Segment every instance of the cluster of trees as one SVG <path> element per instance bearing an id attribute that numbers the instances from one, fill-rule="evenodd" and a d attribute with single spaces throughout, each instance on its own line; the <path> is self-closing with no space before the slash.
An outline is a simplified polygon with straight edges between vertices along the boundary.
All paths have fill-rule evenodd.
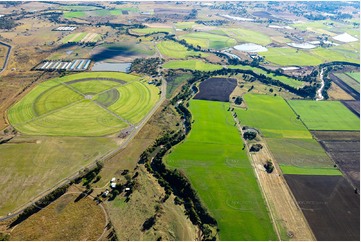
<path id="1" fill-rule="evenodd" d="M 0 19 L 0 29 L 6 29 L 8 30 L 13 28 L 17 26 L 18 24 L 13 20 L 9 18 L 3 17 L 1 18 Z"/>
<path id="2" fill-rule="evenodd" d="M 182 141 L 186 137 L 182 131 L 179 131 L 172 134 L 167 134 L 156 141 L 154 145 L 141 154 L 139 163 L 145 164 L 147 170 L 153 174 L 157 179 L 159 183 L 166 190 L 166 199 L 172 192 L 178 197 L 176 201 L 179 204 L 184 204 L 186 212 L 193 224 L 198 225 L 202 231 L 205 240 L 215 240 L 216 236 L 211 231 L 208 226 L 217 226 L 217 222 L 207 211 L 203 206 L 195 191 L 186 177 L 176 169 L 172 170 L 167 169 L 162 160 L 167 151 L 173 146 Z M 158 148 L 158 152 L 150 163 L 150 152 Z M 153 218 L 148 221 L 146 221 L 148 226 L 152 224 Z"/>
<path id="3" fill-rule="evenodd" d="M 267 173 L 272 173 L 274 169 L 274 166 L 271 160 L 267 160 L 266 163 L 265 165 L 264 163 L 264 168 L 266 169 Z"/>
<path id="4" fill-rule="evenodd" d="M 157 75 L 158 75 L 158 67 L 165 61 L 162 59 L 157 57 L 155 58 L 136 58 L 132 63 L 130 70 L 131 72 L 135 71 L 134 72 L 147 74 L 152 76 Z"/>

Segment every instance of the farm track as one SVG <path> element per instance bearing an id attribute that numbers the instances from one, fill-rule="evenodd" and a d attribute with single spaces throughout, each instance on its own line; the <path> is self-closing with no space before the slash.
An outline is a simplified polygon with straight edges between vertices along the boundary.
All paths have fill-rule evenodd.
<path id="1" fill-rule="evenodd" d="M 0 70 L 0 74 L 4 71 L 5 71 L 6 68 L 8 63 L 12 47 L 12 46 L 0 41 L 0 45 L 6 46 L 8 49 L 4 62 L 3 66 Z"/>
<path id="2" fill-rule="evenodd" d="M 44 191 L 30 199 L 30 201 L 24 204 L 14 211 L 5 216 L 0 217 L 0 222 L 5 221 L 8 219 L 15 217 L 20 214 L 28 207 L 43 197 L 49 194 L 58 188 L 70 182 L 74 178 L 78 177 L 79 171 L 86 169 L 84 168 L 93 169 L 96 165 L 96 160 L 106 161 L 112 157 L 117 153 L 125 148 L 132 140 L 149 120 L 158 109 L 164 101 L 166 96 L 166 89 L 167 83 L 163 78 L 161 89 L 161 96 L 160 98 L 153 108 L 142 121 L 138 124 L 130 135 L 126 139 L 118 148 L 103 155 L 99 157 L 97 157 L 91 162 L 69 176 L 61 180 L 56 184 L 52 187 Z"/>
<path id="3" fill-rule="evenodd" d="M 253 153 L 248 152 L 250 147 L 248 145 L 245 141 L 247 151 L 248 153 L 258 181 L 265 199 L 267 203 L 274 226 L 276 232 L 279 240 L 286 240 L 286 239 L 300 241 L 298 240 L 314 241 L 315 237 L 295 199 L 292 194 L 285 180 L 277 163 L 269 150 L 265 141 L 260 142 L 263 147 L 259 152 Z M 272 159 L 275 168 L 272 174 L 268 174 L 263 167 L 265 161 L 270 158 Z M 242 134 L 242 129 L 237 119 L 235 119 L 237 126 Z M 285 238 L 284 232 L 290 237 Z"/>

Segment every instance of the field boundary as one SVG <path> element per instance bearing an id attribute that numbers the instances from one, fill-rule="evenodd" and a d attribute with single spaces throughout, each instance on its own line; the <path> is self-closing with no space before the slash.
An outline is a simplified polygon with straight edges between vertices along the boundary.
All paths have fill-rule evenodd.
<path id="1" fill-rule="evenodd" d="M 287 236 L 292 236 L 287 239 L 294 240 L 316 240 L 314 235 L 304 215 L 290 189 L 277 162 L 270 151 L 265 139 L 262 138 L 261 142 L 263 146 L 262 150 L 258 152 L 266 153 L 271 159 L 277 173 L 269 174 L 264 170 L 261 170 L 259 166 L 261 165 L 260 154 L 258 153 L 252 154 L 249 152 L 250 146 L 244 139 L 245 148 L 247 149 L 247 155 L 250 160 L 254 172 L 257 178 L 257 182 L 262 192 L 262 194 L 267 205 L 274 229 L 280 241 L 284 239 L 284 235 L 280 229 L 297 229 L 300 234 L 296 233 L 296 237 L 293 239 L 294 234 L 287 234 L 295 231 L 286 231 Z M 243 138 L 243 132 L 238 118 L 233 116 L 239 130 Z M 289 216 L 285 215 L 285 204 L 288 209 Z M 276 192 L 276 195 L 270 197 L 270 195 Z M 287 203 L 287 201 L 292 201 L 291 203 Z M 285 221 L 285 225 L 281 223 Z"/>

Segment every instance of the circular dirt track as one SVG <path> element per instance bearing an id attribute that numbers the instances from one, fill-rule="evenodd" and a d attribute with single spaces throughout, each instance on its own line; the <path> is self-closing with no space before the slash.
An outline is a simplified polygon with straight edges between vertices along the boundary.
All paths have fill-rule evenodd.
<path id="1" fill-rule="evenodd" d="M 103 72 L 90 72 L 71 75 L 46 81 L 37 86 L 17 103 L 10 108 L 8 112 L 8 120 L 14 128 L 23 133 L 33 135 L 78 136 L 102 136 L 115 133 L 142 120 L 158 99 L 158 89 L 154 86 L 139 81 L 139 77 L 134 76 L 121 73 Z"/>

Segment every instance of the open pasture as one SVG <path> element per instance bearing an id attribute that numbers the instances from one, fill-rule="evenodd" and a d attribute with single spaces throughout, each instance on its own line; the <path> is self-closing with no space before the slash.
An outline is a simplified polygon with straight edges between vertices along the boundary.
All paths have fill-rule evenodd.
<path id="1" fill-rule="evenodd" d="M 226 34 L 224 35 L 226 35 L 237 40 L 237 42 L 254 43 L 265 46 L 271 43 L 272 43 L 272 41 L 269 36 L 263 33 L 255 31 L 255 30 L 240 28 L 225 28 L 221 30 Z"/>
<path id="2" fill-rule="evenodd" d="M 241 124 L 253 127 L 259 129 L 266 138 L 311 138 L 311 136 L 307 129 L 297 117 L 296 115 L 288 105 L 284 99 L 278 96 L 261 95 L 251 94 L 245 94 L 243 99 L 248 108 L 244 109 L 235 109 Z"/>
<path id="3" fill-rule="evenodd" d="M 163 66 L 164 68 L 173 69 L 187 69 L 192 70 L 207 71 L 211 71 L 218 70 L 222 69 L 222 66 L 220 65 L 215 64 L 207 63 L 203 61 L 194 59 L 190 59 L 192 60 L 178 60 L 170 61 L 164 64 Z"/>
<path id="4" fill-rule="evenodd" d="M 112 134 L 126 127 L 130 124 L 136 124 L 148 113 L 158 100 L 158 96 L 159 88 L 144 82 L 139 82 L 139 77 L 118 73 L 112 73 L 94 72 L 67 76 L 50 80 L 40 84 L 21 100 L 10 108 L 8 115 L 10 123 L 18 130 L 26 134 L 39 135 L 80 136 L 99 136 Z"/>
<path id="5" fill-rule="evenodd" d="M 353 78 L 348 75 L 349 74 L 343 73 L 335 73 L 334 75 L 341 79 L 344 82 L 354 90 L 359 93 L 360 91 L 360 85 L 359 81 L 357 81 Z"/>
<path id="6" fill-rule="evenodd" d="M 203 48 L 221 49 L 223 48 L 230 47 L 234 46 L 237 42 L 236 40 L 227 36 L 224 36 L 216 34 L 204 32 L 194 32 L 196 33 L 191 33 L 183 35 L 178 38 L 183 39 L 187 42 L 195 46 L 199 45 Z"/>
<path id="7" fill-rule="evenodd" d="M 157 47 L 161 54 L 171 58 L 184 58 L 192 56 L 206 57 L 208 54 L 202 52 L 198 52 L 189 50 L 184 46 L 176 42 L 172 41 L 163 41 L 157 44 Z"/>
<path id="8" fill-rule="evenodd" d="M 341 241 L 360 241 L 360 196 L 356 194 L 345 178 L 341 176 L 324 176 L 302 175 L 285 175 L 286 180 L 298 204 L 302 210 L 317 240 L 326 241 L 332 241 L 336 240 Z"/>
<path id="9" fill-rule="evenodd" d="M 194 121 L 191 132 L 184 142 L 176 146 L 165 158 L 167 166 L 182 170 L 189 179 L 200 198 L 211 214 L 218 221 L 219 235 L 221 240 L 275 240 L 276 236 L 267 211 L 266 206 L 259 188 L 251 165 L 245 150 L 242 150 L 243 142 L 239 132 L 234 125 L 234 121 L 229 111 L 227 111 L 229 104 L 221 102 L 198 100 L 191 100 L 190 105 L 190 110 L 193 116 Z"/>
<path id="10" fill-rule="evenodd" d="M 360 122 L 359 118 L 344 106 L 341 102 L 337 101 L 319 101 L 297 100 L 289 100 L 288 102 L 292 108 L 300 117 L 300 119 L 304 122 L 308 129 L 313 130 L 360 130 Z"/>
<path id="11" fill-rule="evenodd" d="M 73 174 L 91 162 L 117 147 L 116 142 L 109 138 L 101 137 L 84 138 L 82 137 L 54 137 L 26 136 L 22 135 L 13 139 L 6 143 L 0 145 L 0 154 L 1 152 L 0 167 L 1 171 L 0 176 L 0 216 L 5 216 L 7 213 L 12 212 L 20 206 L 28 202 L 40 193 L 52 187 L 62 179 Z"/>
<path id="12" fill-rule="evenodd" d="M 285 139 L 271 138 L 267 139 L 267 143 L 274 157 L 279 165 L 281 169 L 284 174 L 299 174 L 328 175 L 341 175 L 340 171 L 334 167 L 334 163 L 328 156 L 325 152 L 323 148 L 318 144 L 316 140 L 312 139 Z"/>
<path id="13" fill-rule="evenodd" d="M 92 198 L 87 197 L 77 201 L 75 201 L 80 194 L 76 193 L 74 194 L 66 194 L 48 206 L 44 209 L 33 215 L 15 227 L 11 234 L 11 240 L 41 240 L 45 241 L 68 240 L 98 240 L 101 235 L 102 235 L 106 221 L 105 214 Z"/>

